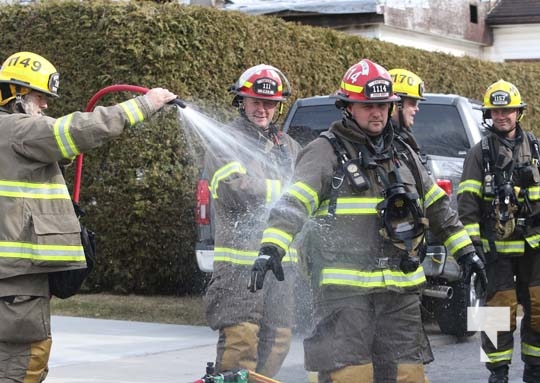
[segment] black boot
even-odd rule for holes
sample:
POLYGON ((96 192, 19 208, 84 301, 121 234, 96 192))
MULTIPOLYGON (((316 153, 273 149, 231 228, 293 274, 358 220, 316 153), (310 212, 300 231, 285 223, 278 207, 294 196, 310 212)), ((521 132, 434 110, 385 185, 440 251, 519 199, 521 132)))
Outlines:
POLYGON ((523 375, 523 382, 530 383, 540 383, 540 365, 535 365, 525 364, 523 375))
POLYGON ((490 370, 491 374, 489 378, 488 383, 508 383, 508 372, 509 368, 508 365, 503 365, 490 370))

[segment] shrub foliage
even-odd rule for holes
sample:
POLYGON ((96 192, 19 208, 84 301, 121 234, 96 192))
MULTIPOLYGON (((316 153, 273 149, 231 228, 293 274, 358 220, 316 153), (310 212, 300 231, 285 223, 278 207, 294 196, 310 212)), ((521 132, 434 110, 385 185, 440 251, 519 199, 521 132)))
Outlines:
MULTIPOLYGON (((230 96, 226 90, 246 68, 263 62, 278 67, 288 76, 294 92, 288 103, 297 98, 334 92, 347 68, 362 58, 368 58, 388 68, 403 67, 412 70, 423 78, 430 92, 455 93, 480 100, 488 84, 502 78, 515 84, 528 104, 527 114, 523 121, 524 127, 534 130, 540 121, 540 94, 533 91, 534 80, 540 78, 540 64, 494 63, 466 57, 460 58, 441 53, 433 53, 351 35, 328 29, 295 25, 274 17, 254 16, 205 7, 153 2, 50 1, 30 6, 1 6, 0 12, 3 28, 0 50, 5 58, 17 51, 32 51, 49 59, 60 72, 60 98, 50 104, 49 115, 58 116, 77 110, 85 110, 89 98, 102 88, 119 83, 138 85, 149 88, 157 86, 167 87, 197 107, 220 116, 230 115, 230 96)), ((172 107, 152 119, 125 132, 122 137, 85 155, 81 202, 87 213, 84 222, 98 234, 99 265, 85 285, 89 291, 160 294, 185 294, 200 291, 202 277, 197 270, 194 254, 194 187, 200 165, 172 107)), ((109 105, 133 96, 125 93, 108 95, 99 101, 99 105, 109 105)), ((70 183, 74 172, 71 168, 67 178, 70 183)))

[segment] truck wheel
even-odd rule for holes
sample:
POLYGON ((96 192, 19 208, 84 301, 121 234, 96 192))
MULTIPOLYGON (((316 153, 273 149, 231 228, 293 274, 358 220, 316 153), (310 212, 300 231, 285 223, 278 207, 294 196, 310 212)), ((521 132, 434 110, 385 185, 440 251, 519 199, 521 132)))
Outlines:
POLYGON ((440 300, 434 303, 434 315, 440 329, 443 334, 452 335, 459 337, 468 337, 474 335, 475 331, 467 331, 467 308, 483 306, 485 302, 484 295, 479 286, 476 275, 471 278, 471 283, 467 285, 461 280, 446 283, 453 288, 453 294, 452 298, 444 300, 440 300))

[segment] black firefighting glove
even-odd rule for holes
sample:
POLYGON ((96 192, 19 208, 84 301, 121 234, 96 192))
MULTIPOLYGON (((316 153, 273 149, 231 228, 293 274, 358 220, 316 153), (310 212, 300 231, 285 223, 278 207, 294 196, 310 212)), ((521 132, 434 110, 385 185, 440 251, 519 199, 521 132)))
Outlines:
POLYGON ((472 274, 475 273, 479 279, 483 291, 487 291, 487 282, 488 284, 487 275, 485 269, 485 265, 481 258, 475 252, 471 252, 462 256, 458 259, 458 263, 461 265, 463 272, 463 279, 466 284, 470 284, 471 280, 472 274))
POLYGON ((475 249, 476 254, 478 255, 483 263, 486 264, 486 257, 483 246, 481 242, 482 241, 473 241, 473 245, 475 249))
POLYGON ((281 262, 281 256, 277 247, 272 245, 266 245, 260 248, 259 254, 252 267, 250 279, 248 284, 248 288, 252 293, 263 288, 264 279, 268 270, 272 270, 277 280, 282 282, 284 279, 284 274, 281 262))

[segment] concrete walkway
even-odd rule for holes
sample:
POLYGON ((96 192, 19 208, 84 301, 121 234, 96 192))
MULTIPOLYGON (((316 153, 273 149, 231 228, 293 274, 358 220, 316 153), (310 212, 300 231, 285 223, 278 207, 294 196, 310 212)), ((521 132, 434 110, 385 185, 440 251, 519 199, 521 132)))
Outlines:
MULTIPOLYGON (((46 383, 136 383, 140 382, 151 383, 191 383, 204 375, 206 364, 215 360, 215 344, 217 340, 217 333, 206 327, 175 325, 54 316, 52 320, 53 348, 49 364, 50 371, 46 383)), ((300 337, 295 337, 282 370, 292 367, 299 371, 303 371, 303 356, 302 341, 300 337)), ((427 328, 432 346, 456 341, 452 338, 427 328)), ((278 374, 275 379, 287 378, 286 372, 278 374)))

